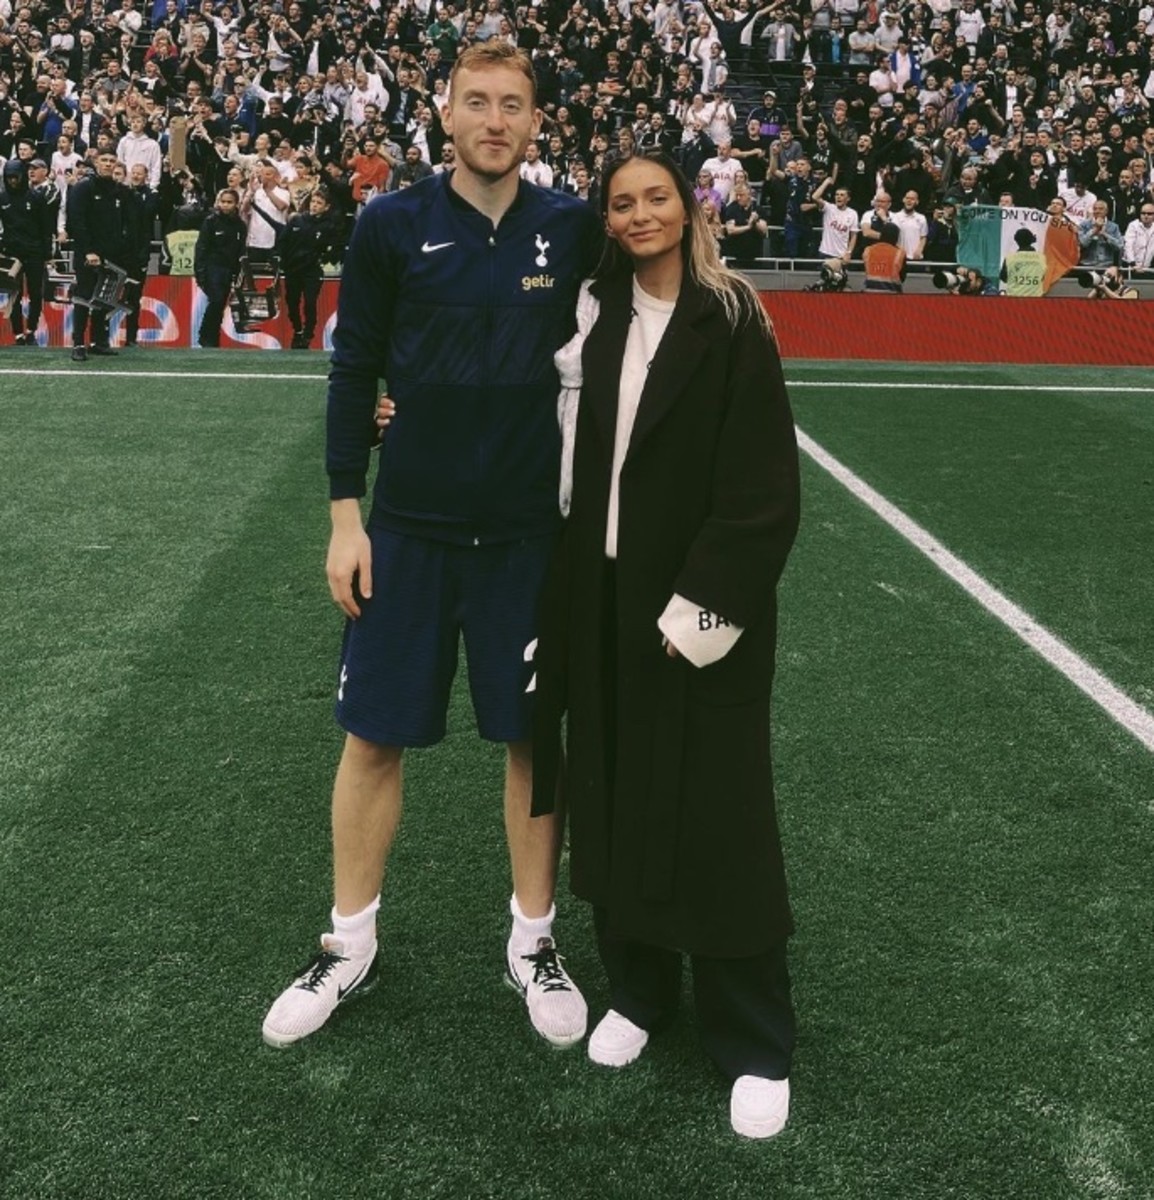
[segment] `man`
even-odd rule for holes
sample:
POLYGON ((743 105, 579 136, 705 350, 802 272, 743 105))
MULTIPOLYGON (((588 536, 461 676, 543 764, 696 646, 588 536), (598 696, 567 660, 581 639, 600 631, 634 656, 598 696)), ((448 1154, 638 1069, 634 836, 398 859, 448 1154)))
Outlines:
POLYGON ((72 361, 82 362, 88 359, 85 343, 86 331, 90 321, 92 336, 91 354, 109 357, 118 353, 108 345, 108 313, 75 302, 76 297, 86 299, 94 295, 98 279, 98 269, 108 262, 127 269, 137 260, 139 240, 144 236, 138 212, 138 200, 130 187, 113 178, 118 161, 114 151, 104 150, 96 159, 96 176, 81 180, 67 190, 67 230, 72 247, 76 278, 74 290, 72 361))
POLYGON ((554 183, 554 173, 552 167, 541 160, 540 147, 536 142, 530 142, 526 148, 524 159, 519 168, 520 177, 528 182, 540 187, 552 187, 554 183))
POLYGON ((828 259, 838 259, 843 263, 848 263, 851 259, 860 228, 859 216, 849 205, 849 190, 844 187, 838 187, 835 192, 835 199, 833 203, 824 199, 824 193, 833 177, 829 177, 815 189, 812 199, 819 207, 822 219, 822 231, 818 254, 828 259))
POLYGON ((247 222, 246 254, 250 262, 270 262, 274 256, 277 239, 291 210, 291 194, 281 183, 280 173, 273 159, 263 158, 259 162, 241 203, 241 215, 247 222))
POLYGON ((717 154, 703 164, 702 171, 708 171, 712 177, 712 187, 720 195, 722 206, 728 205, 733 197, 733 189, 739 173, 742 169, 742 162, 732 154, 732 141, 724 140, 717 144, 717 154))
POLYGON ((322 935, 321 952, 271 1007, 262 1030, 267 1043, 284 1047, 320 1029, 339 1003, 370 981, 377 952, 376 919, 382 877, 400 816, 402 749, 441 740, 460 633, 464 632, 479 732, 506 746, 505 824, 513 877, 512 932, 506 947, 507 979, 523 994, 534 1029, 554 1045, 572 1045, 586 1032, 586 1004, 563 968, 551 932, 562 823, 558 815, 531 819, 530 698, 536 598, 558 524, 559 436, 556 418, 558 379, 552 357, 573 332, 578 284, 593 265, 601 225, 591 207, 554 189, 535 189, 518 178, 524 150, 540 128, 531 63, 525 54, 499 38, 465 49, 455 64, 443 122, 456 147, 456 169, 369 204, 355 227, 342 281, 330 379, 327 456, 333 525, 327 569, 332 596, 348 617, 337 695, 337 718, 347 735, 333 793, 334 900, 332 932, 322 935), (383 445, 367 533, 361 515, 377 386, 386 377, 399 414, 383 445))
POLYGON ((148 186, 154 190, 160 186, 162 161, 163 157, 159 143, 148 134, 144 116, 135 116, 130 119, 128 132, 120 140, 117 147, 117 157, 130 171, 135 164, 141 164, 146 168, 148 186))
POLYGON ((410 186, 433 174, 433 167, 423 159, 419 146, 410 144, 405 150, 403 159, 389 179, 389 190, 394 191, 410 186))
POLYGON ((43 194, 30 188, 27 165, 14 157, 3 166, 3 188, 0 192, 0 252, 21 262, 21 274, 8 285, 15 294, 10 316, 15 345, 35 346, 42 309, 46 261, 51 257, 54 227, 53 218, 43 194), (28 308, 26 320, 23 308, 23 294, 27 291, 28 308))
POLYGON ((923 258, 928 229, 928 223, 924 215, 918 211, 919 196, 915 190, 909 190, 903 197, 902 209, 893 215, 890 220, 899 230, 898 244, 909 261, 919 261, 923 258))
POLYGON ((1108 219, 1106 201, 1098 200, 1093 205, 1090 217, 1082 221, 1079 227, 1078 239, 1081 250, 1079 266, 1098 268, 1115 265, 1124 245, 1124 240, 1117 225, 1108 219))
POLYGON ((1126 265, 1142 270, 1149 270, 1154 262, 1154 202, 1147 198, 1140 207, 1138 217, 1127 227, 1124 238, 1123 261, 1126 265))

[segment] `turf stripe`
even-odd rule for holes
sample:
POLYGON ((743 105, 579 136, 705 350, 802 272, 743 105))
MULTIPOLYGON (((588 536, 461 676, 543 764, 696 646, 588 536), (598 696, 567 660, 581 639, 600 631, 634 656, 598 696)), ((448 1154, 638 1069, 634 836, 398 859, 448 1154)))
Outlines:
POLYGON ((101 378, 168 379, 282 380, 300 380, 312 383, 324 383, 327 377, 322 375, 299 373, 213 372, 122 370, 90 369, 41 369, 0 369, 0 376, 44 376, 101 378))
POLYGON ((1118 724, 1129 732, 1150 751, 1154 753, 1154 715, 1136 703, 1101 673, 949 551, 929 533, 882 496, 799 429, 797 433, 801 449, 891 527, 919 550, 944 573, 1097 704, 1118 724))
MULTIPOLYGON (((888 393, 900 390, 915 390, 920 392, 949 391, 980 392, 988 390, 988 381, 959 383, 932 382, 858 381, 828 379, 824 380, 787 380, 789 389, 810 388, 828 389, 835 388, 839 391, 868 390, 880 390, 888 393)), ((999 393, 1012 393, 1016 392, 1072 394, 1084 397, 1087 393, 1102 394, 1151 394, 1150 386, 1050 385, 1029 384, 1024 386, 998 382, 997 389, 999 393)))

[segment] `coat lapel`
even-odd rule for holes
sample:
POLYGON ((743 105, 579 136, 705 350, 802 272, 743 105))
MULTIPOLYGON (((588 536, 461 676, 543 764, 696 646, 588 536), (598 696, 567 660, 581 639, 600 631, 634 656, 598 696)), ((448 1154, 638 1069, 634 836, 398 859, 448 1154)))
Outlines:
POLYGON ((627 462, 687 389, 709 347, 706 327, 712 314, 706 296, 687 274, 668 326, 653 359, 642 393, 631 436, 626 458, 627 462))
POLYGON ((584 344, 582 354, 583 400, 589 404, 602 437, 612 451, 615 438, 619 388, 622 365, 631 316, 631 276, 596 282, 590 290, 600 303, 598 318, 584 344))

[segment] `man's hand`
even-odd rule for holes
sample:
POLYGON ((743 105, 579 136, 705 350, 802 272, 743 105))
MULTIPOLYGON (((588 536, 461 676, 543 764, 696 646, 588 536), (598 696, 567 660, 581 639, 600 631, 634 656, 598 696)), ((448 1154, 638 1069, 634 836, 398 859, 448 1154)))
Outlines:
POLYGON ((354 619, 362 615, 354 594, 354 583, 358 586, 362 597, 367 600, 372 594, 371 542, 362 525, 359 501, 354 499, 332 501, 332 531, 326 565, 326 572, 332 598, 346 615, 354 619))

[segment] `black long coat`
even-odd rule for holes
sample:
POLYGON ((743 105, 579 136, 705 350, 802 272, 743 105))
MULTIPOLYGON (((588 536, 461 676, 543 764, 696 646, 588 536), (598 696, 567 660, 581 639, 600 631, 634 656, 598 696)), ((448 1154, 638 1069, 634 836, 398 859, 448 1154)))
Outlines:
POLYGON ((753 321, 733 331, 719 302, 687 279, 649 371, 621 475, 616 568, 608 570, 604 550, 619 384, 631 310, 630 278, 595 283, 601 311, 583 347, 583 382, 576 431, 572 506, 543 599, 537 653, 534 812, 550 811, 559 770, 569 810, 571 881, 574 893, 607 909, 613 933, 694 953, 733 958, 762 952, 792 930, 775 813, 770 755, 770 698, 776 639, 776 586, 798 527, 799 495, 796 441, 777 349, 753 321), (656 622, 675 592, 745 628, 725 658, 701 669, 666 655, 656 622), (567 759, 560 762, 561 712, 567 711, 567 759), (615 654, 616 682, 605 677, 615 654))

